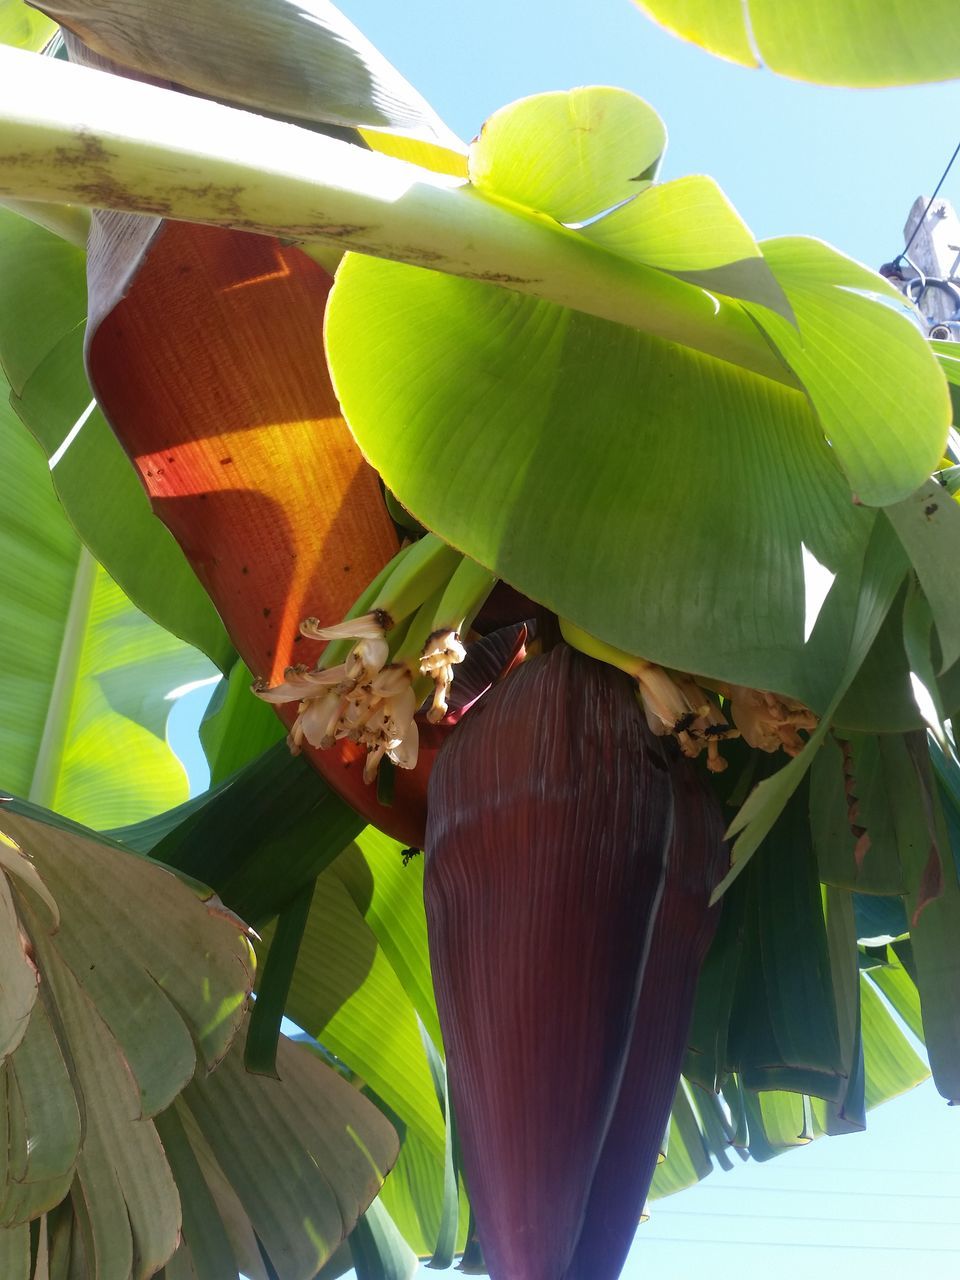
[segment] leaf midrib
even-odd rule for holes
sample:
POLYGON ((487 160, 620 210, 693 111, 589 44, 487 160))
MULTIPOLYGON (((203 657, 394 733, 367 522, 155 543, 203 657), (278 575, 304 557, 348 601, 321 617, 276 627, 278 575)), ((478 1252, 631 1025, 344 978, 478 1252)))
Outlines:
POLYGON ((54 808, 82 656, 84 638, 89 626, 98 565, 88 550, 80 546, 70 603, 68 608, 42 734, 35 761, 28 797, 32 803, 48 808, 54 808))

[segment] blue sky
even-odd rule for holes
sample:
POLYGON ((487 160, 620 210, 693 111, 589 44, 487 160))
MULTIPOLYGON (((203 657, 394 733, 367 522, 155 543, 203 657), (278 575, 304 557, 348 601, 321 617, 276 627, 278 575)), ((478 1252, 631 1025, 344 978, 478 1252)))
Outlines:
MULTIPOLYGON (((339 0, 340 6, 465 139, 472 137, 488 113, 519 96, 591 83, 620 85, 643 95, 664 116, 671 138, 662 177, 702 171, 716 177, 758 237, 803 233, 817 236, 875 267, 902 248, 902 226, 914 198, 930 193, 960 137, 960 84, 862 92, 802 85, 721 63, 657 30, 628 0, 459 0, 339 0)), ((807 1280, 812 1270, 854 1278, 906 1269, 913 1280, 944 1280, 960 1273, 960 1111, 948 1109, 929 1084, 873 1114, 867 1133, 817 1142, 763 1166, 751 1163, 731 1174, 716 1173, 699 1187, 661 1203, 638 1236, 625 1278, 654 1275, 660 1280, 684 1280, 702 1271, 717 1280, 776 1276, 776 1280, 807 1280)), ((960 162, 942 192, 960 204, 960 162)))
MULTIPOLYGON (((823 237, 859 259, 877 265, 899 251, 902 225, 915 195, 931 191, 960 136, 960 84, 861 91, 805 85, 726 64, 662 32, 628 0, 484 0, 484 4, 442 0, 340 0, 340 7, 427 98, 463 138, 473 137, 488 114, 520 96, 586 84, 615 84, 644 96, 664 117, 671 137, 663 177, 702 172, 715 176, 758 237, 802 233, 823 237)), ((960 203, 960 161, 944 191, 960 203)))

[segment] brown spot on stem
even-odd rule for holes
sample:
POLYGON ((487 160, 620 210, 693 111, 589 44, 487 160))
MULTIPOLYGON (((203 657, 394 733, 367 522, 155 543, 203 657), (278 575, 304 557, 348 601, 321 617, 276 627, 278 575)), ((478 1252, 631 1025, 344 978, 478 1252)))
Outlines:
POLYGON ((465 273, 466 278, 492 283, 508 285, 530 285, 540 283, 538 279, 515 276, 507 273, 488 271, 465 273))

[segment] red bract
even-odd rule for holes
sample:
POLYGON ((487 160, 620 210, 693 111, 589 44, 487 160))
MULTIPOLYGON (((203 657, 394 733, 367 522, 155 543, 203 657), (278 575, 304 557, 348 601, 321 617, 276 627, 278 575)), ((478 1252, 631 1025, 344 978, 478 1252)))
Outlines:
MULTIPOLYGON (((88 369, 99 403, 140 472, 156 512, 177 539, 219 611, 234 645, 255 676, 274 681, 290 661, 313 663, 321 647, 299 636, 298 623, 309 614, 336 623, 397 548, 396 534, 382 502, 377 476, 364 462, 343 420, 329 380, 322 344, 322 325, 331 276, 301 252, 269 238, 187 224, 163 223, 150 238, 151 222, 110 215, 98 222, 90 254, 91 296, 88 369)), ((362 782, 363 754, 347 743, 327 752, 308 751, 319 772, 360 812, 408 844, 422 845, 430 750, 417 771, 398 775, 393 807, 378 805, 375 790, 362 782)), ((284 707, 288 725, 297 711, 284 707)))
MULTIPOLYGON (((466 1177, 486 1261, 495 1280, 559 1280, 570 1272, 598 1180, 610 1175, 605 1148, 619 1109, 625 1070, 631 1070, 639 991, 662 893, 675 883, 668 861, 683 841, 672 841, 674 783, 658 743, 649 736, 631 681, 620 673, 561 645, 544 657, 532 659, 488 694, 455 731, 438 756, 430 784, 425 894, 432 963, 466 1177)), ((648 1127, 658 1146, 668 1111, 657 1097, 650 1106, 648 1127)), ((630 1167, 625 1172, 636 1222, 645 1193, 630 1167)), ((664 1083, 668 1100, 674 1092, 679 1065, 671 1045, 664 1083)), ((595 1280, 616 1276, 618 1260, 590 1272, 595 1280)), ((645 1088, 631 1072, 631 1088, 645 1088)), ((675 995, 686 981, 668 984, 675 995)))

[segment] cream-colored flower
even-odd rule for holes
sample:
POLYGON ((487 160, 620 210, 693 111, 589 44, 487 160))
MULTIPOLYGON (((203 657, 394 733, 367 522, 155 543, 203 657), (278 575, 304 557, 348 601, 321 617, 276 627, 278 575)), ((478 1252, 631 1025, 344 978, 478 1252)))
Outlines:
POLYGON ((314 618, 301 623, 301 631, 312 638, 331 639, 355 638, 357 642, 344 664, 327 670, 309 670, 305 667, 289 668, 282 683, 272 687, 258 681, 253 691, 266 701, 277 704, 298 701, 298 714, 288 736, 288 744, 295 755, 301 751, 304 740, 317 749, 329 749, 338 740, 347 739, 367 748, 368 754, 364 770, 364 780, 372 783, 384 755, 401 768, 411 769, 417 764, 419 736, 415 720, 417 701, 413 686, 414 673, 407 663, 388 663, 388 645, 377 615, 370 615, 328 628, 321 628, 314 618))
POLYGON ((434 632, 425 643, 420 660, 420 673, 432 678, 434 683, 434 697, 426 718, 432 723, 439 723, 448 713, 448 695, 454 676, 454 666, 462 662, 466 655, 466 650, 457 632, 450 630, 434 632))

